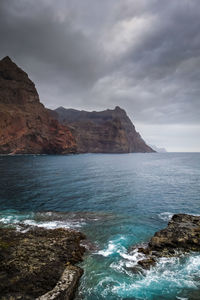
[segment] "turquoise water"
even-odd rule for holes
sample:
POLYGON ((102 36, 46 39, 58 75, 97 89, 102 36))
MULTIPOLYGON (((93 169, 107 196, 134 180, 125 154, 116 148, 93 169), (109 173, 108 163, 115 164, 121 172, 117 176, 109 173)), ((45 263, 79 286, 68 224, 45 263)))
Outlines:
POLYGON ((165 299, 200 299, 200 253, 193 253, 177 258, 161 259, 157 266, 148 271, 135 274, 132 270, 140 257, 136 249, 133 253, 129 251, 130 246, 148 241, 155 231, 165 227, 171 216, 175 213, 183 213, 200 214, 200 153, 167 153, 159 154, 152 154, 123 154, 119 155, 93 154, 62 156, 31 155, 11 156, 0 156, 0 223, 6 225, 13 224, 19 230, 24 230, 24 225, 35 225, 50 228, 64 227, 77 229, 86 233, 90 243, 90 250, 85 256, 85 260, 81 265, 85 270, 76 299, 92 300, 105 299, 111 300, 126 299, 146 299, 150 300, 165 299))

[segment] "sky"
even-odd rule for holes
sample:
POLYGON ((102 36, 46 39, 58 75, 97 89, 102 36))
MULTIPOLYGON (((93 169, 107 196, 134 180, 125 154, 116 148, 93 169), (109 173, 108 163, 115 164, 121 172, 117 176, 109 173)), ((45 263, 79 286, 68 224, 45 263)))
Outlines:
POLYGON ((169 151, 193 152, 200 151, 200 0, 194 0, 55 0, 0 0, 0 59, 7 55, 28 73, 29 77, 33 80, 39 93, 41 102, 47 107, 53 109, 60 106, 84 110, 103 110, 117 106, 124 108, 145 141, 150 144, 165 148, 169 151))

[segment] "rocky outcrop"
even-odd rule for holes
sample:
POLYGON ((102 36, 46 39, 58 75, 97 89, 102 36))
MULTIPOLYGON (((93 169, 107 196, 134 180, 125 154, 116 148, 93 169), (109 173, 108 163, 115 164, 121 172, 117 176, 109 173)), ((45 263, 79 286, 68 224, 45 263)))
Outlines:
POLYGON ((75 109, 66 109, 61 107, 51 112, 52 116, 58 120, 63 124, 68 126, 74 135, 77 143, 77 149, 79 153, 119 153, 142 152, 155 152, 152 148, 147 145, 136 130, 134 126, 124 110, 117 106, 113 111, 109 109, 104 111, 98 112, 94 111, 92 112, 73 110, 75 109))
POLYGON ((60 279, 57 283, 55 287, 50 291, 40 297, 37 298, 37 300, 61 300, 59 299, 69 300, 73 298, 75 292, 78 285, 79 280, 83 272, 84 271, 80 268, 76 266, 68 265, 65 269, 60 279))
MULTIPOLYGON (((192 251, 200 251, 200 216, 196 216, 184 214, 175 214, 171 220, 166 228, 155 233, 154 235, 146 246, 147 247, 138 247, 138 252, 144 254, 144 258, 138 262, 139 265, 147 269, 154 265, 159 257, 169 257, 176 256, 180 253, 192 251)), ((134 251, 134 249, 131 250, 134 251)))
POLYGON ((61 229, 48 230, 35 227, 24 233, 18 232, 12 228, 0 228, 0 289, 0 298, 5 300, 10 299, 14 300, 19 299, 29 300, 36 299, 72 299, 76 289, 79 280, 84 270, 74 265, 81 261, 85 249, 80 245, 80 241, 86 237, 82 234, 71 230, 61 229))
POLYGON ((40 103, 38 94, 34 84, 28 77, 28 75, 15 64, 11 61, 10 57, 6 57, 0 61, 0 153, 5 154, 14 153, 12 154, 25 153, 36 153, 59 154, 72 153, 76 152, 76 142, 70 131, 67 127, 62 125, 56 120, 52 118, 46 108, 40 103))

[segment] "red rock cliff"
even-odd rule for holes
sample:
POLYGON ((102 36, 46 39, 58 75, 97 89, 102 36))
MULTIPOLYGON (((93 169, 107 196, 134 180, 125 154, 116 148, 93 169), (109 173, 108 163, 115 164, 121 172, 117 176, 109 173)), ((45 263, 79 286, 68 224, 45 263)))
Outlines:
POLYGON ((76 152, 76 142, 70 131, 67 127, 62 125, 51 117, 48 111, 40 102, 38 94, 34 84, 28 77, 28 75, 15 64, 9 57, 6 57, 0 61, 0 154, 6 154, 11 153, 15 154, 24 153, 22 154, 29 153, 41 154, 45 153, 50 154, 63 154, 76 152))
POLYGON ((73 110, 75 109, 66 109, 61 107, 51 112, 52 116, 58 119, 62 124, 66 125, 70 128, 76 139, 77 145, 77 149, 79 153, 119 153, 142 152, 155 152, 152 148, 148 146, 137 131, 136 131, 134 126, 124 110, 119 107, 117 107, 113 110, 108 109, 104 111, 98 112, 94 111, 92 112, 73 110))

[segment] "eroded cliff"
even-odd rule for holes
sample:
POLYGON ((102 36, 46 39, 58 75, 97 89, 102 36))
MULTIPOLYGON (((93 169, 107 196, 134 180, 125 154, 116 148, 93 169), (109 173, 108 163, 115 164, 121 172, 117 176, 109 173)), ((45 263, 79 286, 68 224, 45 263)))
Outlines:
POLYGON ((147 145, 136 130, 134 126, 124 110, 117 106, 114 110, 107 109, 107 110, 99 112, 93 111, 94 112, 81 111, 70 109, 66 109, 62 107, 58 108, 54 111, 52 111, 52 115, 63 124, 68 126, 76 138, 78 153, 119 153, 142 152, 155 152, 152 148, 147 145))
POLYGON ((27 74, 14 63, 9 57, 6 57, 0 61, 0 153, 3 154, 34 153, 61 154, 72 153, 76 152, 76 143, 74 138, 70 131, 67 127, 62 125, 56 120, 51 117, 47 109, 40 102, 38 94, 34 84, 29 78, 27 74))

